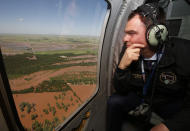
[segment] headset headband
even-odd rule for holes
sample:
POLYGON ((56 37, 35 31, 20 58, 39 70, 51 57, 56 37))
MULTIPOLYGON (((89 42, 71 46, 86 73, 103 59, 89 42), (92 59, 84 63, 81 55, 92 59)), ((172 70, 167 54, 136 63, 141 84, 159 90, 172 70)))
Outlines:
POLYGON ((141 16, 149 18, 154 22, 152 23, 157 23, 157 17, 159 14, 158 4, 156 3, 148 3, 143 5, 139 7, 138 8, 138 9, 140 13, 140 15, 143 15, 141 16))

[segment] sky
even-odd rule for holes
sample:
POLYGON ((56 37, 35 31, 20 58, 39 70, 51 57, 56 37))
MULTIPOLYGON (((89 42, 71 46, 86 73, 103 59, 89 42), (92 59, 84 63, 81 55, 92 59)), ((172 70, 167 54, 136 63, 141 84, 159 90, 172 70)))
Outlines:
POLYGON ((0 0, 0 33, 17 34, 43 34, 66 35, 89 35, 96 36, 100 35, 101 29, 107 9, 107 3, 103 0, 0 0))

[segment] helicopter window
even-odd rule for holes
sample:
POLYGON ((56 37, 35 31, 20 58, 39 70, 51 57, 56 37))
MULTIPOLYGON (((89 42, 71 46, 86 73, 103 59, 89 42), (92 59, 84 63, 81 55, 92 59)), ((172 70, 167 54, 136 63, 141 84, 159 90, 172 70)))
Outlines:
POLYGON ((20 120, 25 129, 32 130, 51 130, 61 123, 65 122, 69 118, 90 99, 94 96, 97 90, 97 72, 98 50, 100 42, 101 29, 107 9, 107 3, 102 0, 90 1, 92 0, 67 0, 69 1, 61 0, 22 0, 18 1, 2 0, 0 6, 0 14, 1 18, 0 25, 0 44, 2 52, 7 75, 14 100, 20 120))

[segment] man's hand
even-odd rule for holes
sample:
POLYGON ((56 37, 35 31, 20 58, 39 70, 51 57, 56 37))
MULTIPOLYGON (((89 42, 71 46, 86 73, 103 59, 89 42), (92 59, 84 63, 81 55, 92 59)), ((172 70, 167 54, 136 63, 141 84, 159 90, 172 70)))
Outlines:
POLYGON ((162 123, 158 125, 157 125, 150 129, 152 130, 149 131, 169 131, 169 129, 162 123))
POLYGON ((144 48, 144 45, 140 44, 133 44, 126 49, 124 54, 122 58, 118 67, 121 69, 124 69, 128 67, 133 61, 137 61, 139 59, 140 53, 141 48, 144 48))

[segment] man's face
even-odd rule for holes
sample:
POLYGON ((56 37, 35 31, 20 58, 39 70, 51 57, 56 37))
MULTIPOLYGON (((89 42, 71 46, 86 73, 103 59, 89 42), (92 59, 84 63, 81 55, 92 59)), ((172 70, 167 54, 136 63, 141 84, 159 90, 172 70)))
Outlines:
POLYGON ((135 15, 133 18, 128 21, 126 26, 125 29, 125 33, 126 33, 124 37, 123 41, 127 43, 127 47, 131 46, 133 44, 142 44, 146 47, 144 48, 148 48, 148 46, 145 36, 146 31, 146 27, 145 25, 140 19, 139 15, 135 15))

